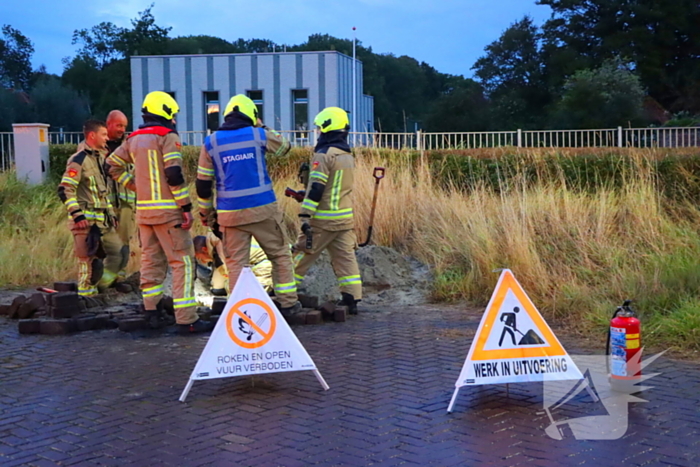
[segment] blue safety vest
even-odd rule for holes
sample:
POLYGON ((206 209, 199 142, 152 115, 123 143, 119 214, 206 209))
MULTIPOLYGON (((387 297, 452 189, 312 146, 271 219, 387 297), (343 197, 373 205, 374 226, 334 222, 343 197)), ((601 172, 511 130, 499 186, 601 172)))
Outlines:
POLYGON ((217 196, 217 212, 227 212, 253 208, 266 205, 277 201, 267 170, 265 157, 267 140, 264 129, 250 126, 236 130, 220 130, 207 137, 205 141, 205 146, 212 159, 215 169, 217 196))

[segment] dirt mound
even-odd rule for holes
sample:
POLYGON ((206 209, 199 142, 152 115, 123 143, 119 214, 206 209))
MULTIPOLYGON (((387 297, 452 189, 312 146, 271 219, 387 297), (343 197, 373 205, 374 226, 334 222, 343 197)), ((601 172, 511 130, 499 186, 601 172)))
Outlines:
MULTIPOLYGON (((363 305, 415 305, 427 303, 432 277, 429 267, 410 257, 403 256, 398 252, 390 248, 378 246, 370 246, 358 249, 357 256, 363 283, 363 305)), ((338 299, 340 295, 336 280, 328 255, 324 252, 307 274, 299 290, 307 294, 320 297, 322 301, 338 299)))
MULTIPOLYGON (((357 256, 363 283, 363 305, 419 305, 427 302, 432 280, 430 268, 413 258, 403 256, 398 252, 390 248, 378 246, 369 246, 358 249, 357 256)), ((299 290, 303 294, 320 297, 321 302, 340 299, 340 293, 328 254, 324 252, 307 274, 299 290)), ((208 289, 199 281, 195 281, 195 296, 200 303, 210 306, 213 298, 208 289)), ((171 274, 169 272, 165 282, 165 294, 170 294, 172 282, 171 274)))

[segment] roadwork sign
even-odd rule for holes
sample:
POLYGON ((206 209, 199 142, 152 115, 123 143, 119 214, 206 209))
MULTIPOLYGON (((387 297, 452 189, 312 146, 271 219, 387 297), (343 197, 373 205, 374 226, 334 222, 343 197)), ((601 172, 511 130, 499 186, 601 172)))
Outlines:
POLYGON ((323 387, 327 390, 328 386, 318 371, 313 361, 249 268, 244 268, 210 337, 191 375, 187 385, 179 400, 184 401, 194 381, 229 377, 293 371, 313 371, 323 387))
POLYGON ((483 316, 458 379, 455 384, 455 391, 447 412, 451 412, 459 390, 462 386, 564 380, 580 380, 583 376, 510 270, 504 269, 502 273, 483 316))

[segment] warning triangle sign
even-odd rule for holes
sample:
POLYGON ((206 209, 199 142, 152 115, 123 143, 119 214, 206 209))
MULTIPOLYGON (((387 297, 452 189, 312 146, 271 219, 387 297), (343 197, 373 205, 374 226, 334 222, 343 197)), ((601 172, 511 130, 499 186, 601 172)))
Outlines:
POLYGON ((313 361, 260 284, 250 268, 244 268, 210 337, 192 373, 180 400, 184 401, 192 385, 193 381, 220 378, 271 373, 312 370, 325 390, 329 388, 318 371, 313 361))
POLYGON ((502 272, 472 343, 460 376, 455 384, 457 388, 467 385, 472 385, 581 379, 582 375, 546 322, 510 270, 506 269, 502 272))

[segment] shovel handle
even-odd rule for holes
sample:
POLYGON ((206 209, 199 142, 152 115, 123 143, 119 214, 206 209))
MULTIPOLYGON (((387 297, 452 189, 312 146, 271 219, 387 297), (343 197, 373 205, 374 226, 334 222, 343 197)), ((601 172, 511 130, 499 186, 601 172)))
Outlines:
POLYGON ((385 168, 383 167, 375 167, 373 173, 373 177, 378 181, 385 177, 385 168))

